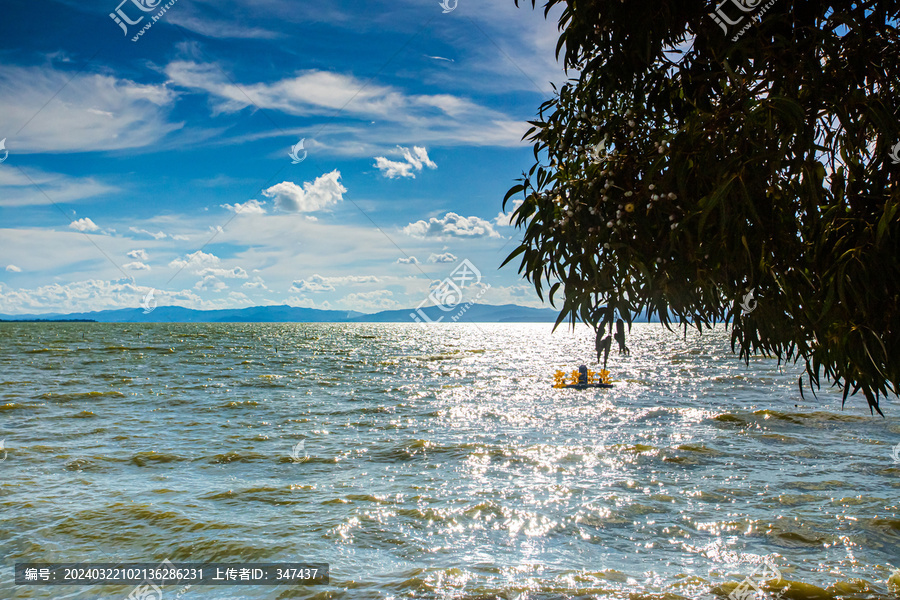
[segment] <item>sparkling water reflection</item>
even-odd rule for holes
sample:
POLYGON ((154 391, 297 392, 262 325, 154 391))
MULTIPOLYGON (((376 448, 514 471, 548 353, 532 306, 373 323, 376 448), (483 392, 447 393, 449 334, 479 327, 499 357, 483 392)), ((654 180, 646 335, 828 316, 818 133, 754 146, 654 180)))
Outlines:
MULTIPOLYGON (((791 598, 888 598, 889 563, 900 567, 899 466, 892 461, 892 448, 900 439, 897 402, 885 402, 887 419, 871 418, 860 400, 840 411, 840 394, 828 390, 800 399, 795 366, 779 369, 775 360, 754 359, 747 366, 730 353, 727 331, 682 336, 653 325, 637 325, 629 338, 631 357, 611 356, 614 390, 551 390, 552 372, 591 362, 592 333, 586 328, 552 334, 548 325, 278 324, 78 325, 0 325, 0 434, 10 455, 0 466, 0 541, 5 550, 4 573, 17 561, 318 561, 331 563, 331 586, 316 588, 193 588, 183 598, 701 598, 722 598, 768 556, 792 584, 791 598)), ((130 589, 15 587, 3 576, 0 596, 14 598, 124 598, 130 589)))

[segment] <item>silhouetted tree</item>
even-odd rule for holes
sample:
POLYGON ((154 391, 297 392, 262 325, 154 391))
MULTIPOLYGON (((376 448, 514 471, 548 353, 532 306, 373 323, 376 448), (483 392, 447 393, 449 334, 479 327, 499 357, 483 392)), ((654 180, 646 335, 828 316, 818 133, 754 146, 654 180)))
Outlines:
POLYGON ((732 344, 744 359, 761 352, 786 361, 805 361, 810 387, 819 387, 821 373, 849 393, 863 392, 871 409, 879 411, 879 397, 900 390, 900 132, 897 105, 900 100, 900 43, 897 2, 804 2, 793 0, 733 0, 710 4, 696 0, 547 0, 544 14, 562 7, 558 52, 572 76, 541 109, 526 138, 534 143, 535 163, 503 201, 521 200, 514 213, 524 239, 505 261, 520 259, 520 270, 542 296, 563 297, 558 324, 567 319, 608 327, 618 312, 629 324, 640 311, 700 329, 723 321, 731 324, 732 344))

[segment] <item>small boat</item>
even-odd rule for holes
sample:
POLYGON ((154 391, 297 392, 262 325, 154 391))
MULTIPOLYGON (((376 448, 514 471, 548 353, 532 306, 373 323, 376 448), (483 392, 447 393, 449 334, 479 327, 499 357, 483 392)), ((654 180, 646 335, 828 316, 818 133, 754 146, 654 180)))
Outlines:
POLYGON ((604 389, 613 388, 615 385, 604 383, 593 383, 581 384, 578 383, 574 384, 560 384, 552 386, 558 389, 576 389, 580 390, 589 389, 604 389))
POLYGON ((558 370, 554 375, 554 383, 552 387, 559 389, 565 388, 582 390, 587 389, 606 389, 614 387, 611 381, 609 371, 604 369, 599 372, 595 372, 588 370, 586 366, 582 365, 579 369, 573 371, 568 375, 570 378, 567 382, 567 373, 558 370))

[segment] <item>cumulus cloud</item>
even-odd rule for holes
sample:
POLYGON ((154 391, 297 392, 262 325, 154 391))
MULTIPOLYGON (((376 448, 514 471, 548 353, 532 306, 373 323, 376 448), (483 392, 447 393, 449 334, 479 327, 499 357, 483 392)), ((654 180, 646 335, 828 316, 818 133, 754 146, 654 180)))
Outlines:
POLYGON ((207 291, 220 292, 227 289, 227 285, 223 282, 219 280, 213 275, 206 275, 194 285, 195 289, 203 291, 207 291))
POLYGON ((3 312, 11 314, 53 312, 91 311, 129 307, 136 308, 151 289, 137 286, 127 280, 112 281, 96 280, 89 280, 62 284, 56 283, 31 289, 11 289, 0 284, 0 306, 4 307, 3 312))
POLYGON ((225 278, 248 279, 248 274, 242 267, 234 267, 230 269, 218 268, 205 268, 197 273, 202 276, 212 275, 225 278))
POLYGON ((442 219, 432 218, 428 221, 421 220, 410 224, 403 229, 404 233, 416 237, 442 237, 446 236, 467 238, 480 237, 501 237, 490 222, 475 216, 469 217, 464 217, 449 211, 442 219))
POLYGON ((331 277, 325 277, 318 274, 315 274, 308 279, 303 279, 294 281, 289 291, 303 293, 314 293, 332 291, 336 290, 335 286, 346 285, 356 285, 380 282, 379 278, 375 276, 353 276, 331 277))
POLYGON ((327 282, 326 278, 314 274, 309 280, 297 280, 293 282, 289 291, 301 293, 317 293, 321 292, 334 291, 335 289, 333 285, 327 282))
POLYGON ((271 187, 263 192, 266 197, 274 199, 275 206, 280 210, 293 213, 300 213, 313 212, 327 208, 343 200, 343 195, 347 190, 339 181, 341 174, 336 170, 318 177, 313 183, 305 182, 302 187, 292 182, 286 181, 271 187))
POLYGON ((432 253, 428 258, 428 262, 435 263, 452 263, 457 261, 458 259, 456 256, 448 252, 449 253, 436 254, 432 253))
POLYGON ((15 265, 10 264, 6 267, 6 271, 9 272, 13 272, 17 273, 22 272, 22 269, 15 265))
POLYGON ((515 225, 515 221, 512 214, 525 202, 521 198, 513 201, 511 208, 505 214, 503 211, 499 212, 494 222, 497 226, 509 227, 515 225))
POLYGON ((393 293, 388 290, 377 290, 368 292, 354 293, 349 294, 341 300, 341 304, 351 307, 353 309, 361 311, 377 311, 401 307, 399 303, 393 299, 393 293))
POLYGON ((169 263, 169 268, 185 269, 204 278, 215 277, 247 279, 248 273, 241 267, 225 268, 221 266, 221 259, 217 256, 199 251, 187 255, 183 258, 175 259, 169 263))
POLYGON ((124 265, 123 264, 123 268, 130 270, 151 270, 151 267, 143 262, 135 261, 136 262, 131 262, 124 265))
POLYGON ((147 252, 143 249, 136 249, 128 252, 127 255, 128 257, 139 261, 144 261, 149 260, 149 256, 147 252))
POLYGON ((208 267, 220 265, 220 258, 212 254, 208 254, 201 251, 197 251, 182 258, 176 259, 169 263, 169 267, 174 268, 187 269, 196 272, 208 267))
POLYGON ((95 224, 91 219, 87 218, 83 218, 72 222, 69 226, 72 229, 82 232, 92 232, 97 231, 101 228, 95 224))
POLYGON ((268 290, 269 288, 265 284, 263 279, 259 276, 255 276, 252 281, 248 281, 241 286, 245 289, 268 290))
POLYGON ((399 264, 409 264, 416 265, 421 264, 415 256, 405 257, 398 258, 396 262, 399 264))
POLYGON ((294 297, 296 296, 288 298, 287 303, 290 306, 305 308, 309 308, 325 310, 330 310, 332 307, 328 300, 318 304, 312 299, 304 297, 294 297))
POLYGON ((237 214, 266 214, 266 211, 264 207, 265 203, 254 199, 251 199, 243 204, 237 203, 233 204, 223 204, 221 207, 237 214))
MULTIPOLYGON (((110 281, 93 279, 62 284, 56 283, 32 289, 13 289, 0 282, 0 305, 6 314, 44 313, 53 312, 60 313, 83 312, 127 308, 139 308, 151 288, 134 284, 132 280, 124 279, 110 281)), ((204 299, 193 290, 165 290, 155 289, 154 294, 159 306, 177 306, 206 310, 232 308, 237 304, 250 305, 255 303, 238 292, 223 294, 211 299, 204 299)))
POLYGON ((415 178, 415 172, 421 172, 424 166, 435 170, 437 166, 428 156, 426 148, 414 146, 412 152, 407 148, 399 146, 398 147, 405 161, 396 161, 390 160, 384 157, 375 157, 376 162, 374 166, 378 168, 385 177, 392 179, 399 177, 415 178))

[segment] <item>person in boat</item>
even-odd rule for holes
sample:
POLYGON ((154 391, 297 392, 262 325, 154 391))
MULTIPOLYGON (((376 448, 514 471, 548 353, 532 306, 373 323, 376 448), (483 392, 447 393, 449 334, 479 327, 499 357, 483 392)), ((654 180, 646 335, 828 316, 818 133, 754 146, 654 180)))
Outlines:
POLYGON ((578 384, 582 385, 586 385, 589 383, 588 376, 588 370, 587 366, 582 364, 578 370, 579 373, 578 384))
POLYGON ((616 324, 617 332, 616 330, 615 338, 619 345, 619 350, 620 354, 630 355, 630 351, 625 343, 625 325, 623 319, 619 318, 616 324))

